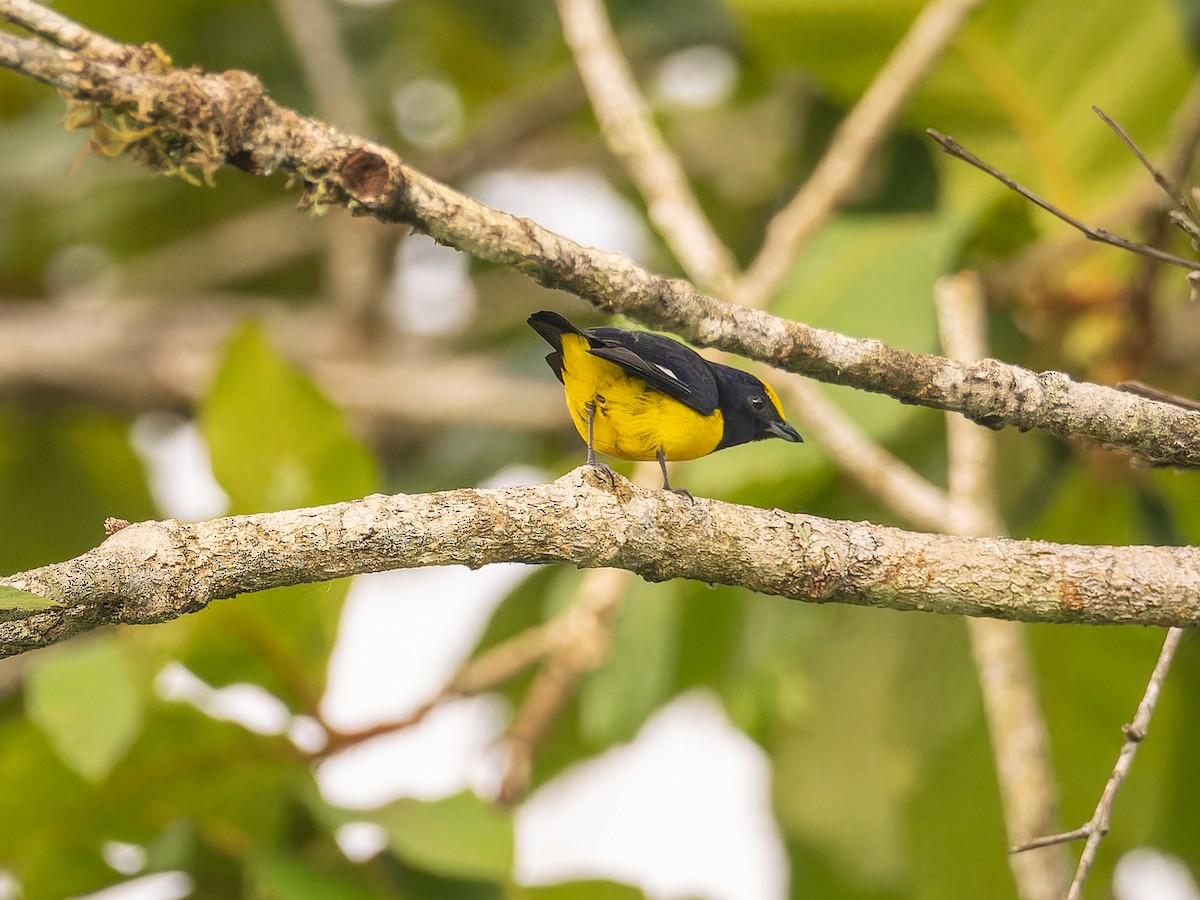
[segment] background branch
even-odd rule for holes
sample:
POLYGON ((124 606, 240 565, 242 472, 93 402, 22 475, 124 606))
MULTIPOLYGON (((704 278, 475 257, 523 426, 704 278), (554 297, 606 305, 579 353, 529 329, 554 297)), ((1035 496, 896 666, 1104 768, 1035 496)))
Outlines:
POLYGON ((355 417, 377 424, 439 425, 469 423, 479 426, 563 431, 560 389, 552 381, 511 376, 491 358, 424 351, 407 347, 368 353, 347 351, 344 319, 324 308, 297 311, 269 304, 214 300, 186 303, 115 303, 95 305, 0 304, 0 393, 10 396, 84 398, 121 409, 191 408, 207 389, 229 336, 247 318, 258 318, 282 353, 311 375, 329 397, 355 417), (450 378, 461 386, 451 393, 439 389, 450 378), (513 404, 507 399, 520 395, 523 403, 513 404), (437 404, 427 402, 432 395, 440 398, 437 404))

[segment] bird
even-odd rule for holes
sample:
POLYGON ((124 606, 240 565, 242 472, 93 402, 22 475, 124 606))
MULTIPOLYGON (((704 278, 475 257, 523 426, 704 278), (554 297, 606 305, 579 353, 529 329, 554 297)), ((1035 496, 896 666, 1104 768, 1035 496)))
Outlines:
POLYGON ((769 385, 745 371, 708 360, 681 342, 662 334, 605 326, 580 329, 555 312, 539 311, 528 317, 528 324, 554 348, 545 359, 564 387, 568 409, 577 430, 587 445, 587 465, 607 469, 596 461, 596 453, 625 460, 657 460, 663 472, 663 490, 688 493, 670 486, 666 461, 695 459, 722 449, 771 437, 799 443, 804 439, 786 420, 778 395, 769 385))

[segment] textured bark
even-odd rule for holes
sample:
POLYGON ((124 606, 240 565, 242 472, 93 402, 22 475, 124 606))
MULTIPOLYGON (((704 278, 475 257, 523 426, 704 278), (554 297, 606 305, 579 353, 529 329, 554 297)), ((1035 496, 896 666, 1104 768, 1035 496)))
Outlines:
POLYGON ((1200 621, 1200 550, 1194 548, 1077 546, 998 539, 957 538, 756 508, 638 488, 618 476, 613 486, 598 470, 581 468, 548 485, 366 498, 314 508, 223 518, 189 525, 172 520, 130 524, 81 557, 0 579, 2 583, 57 601, 58 607, 33 613, 5 612, 0 625, 0 655, 13 655, 110 623, 152 624, 201 610, 212 601, 278 586, 320 581, 380 570, 436 565, 483 565, 496 562, 562 563, 627 569, 652 582, 680 578, 732 585, 809 602, 838 602, 897 609, 1051 622, 1193 625, 1200 621))

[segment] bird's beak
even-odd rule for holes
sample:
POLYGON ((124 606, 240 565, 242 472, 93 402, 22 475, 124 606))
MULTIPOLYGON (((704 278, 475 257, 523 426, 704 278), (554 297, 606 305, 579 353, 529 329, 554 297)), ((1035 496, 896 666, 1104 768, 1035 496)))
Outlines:
POLYGON ((778 437, 791 442, 803 442, 802 436, 788 423, 781 421, 768 422, 768 430, 771 436, 778 437))

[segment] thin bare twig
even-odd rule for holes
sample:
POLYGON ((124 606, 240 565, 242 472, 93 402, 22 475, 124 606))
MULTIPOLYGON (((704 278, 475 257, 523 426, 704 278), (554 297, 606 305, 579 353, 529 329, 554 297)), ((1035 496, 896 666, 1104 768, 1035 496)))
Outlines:
POLYGON ((1174 204, 1178 205, 1182 210, 1190 212, 1190 205, 1185 197, 1180 194, 1177 187, 1151 162, 1132 138, 1124 129, 1102 110, 1097 106, 1092 106, 1093 111, 1126 145, 1134 154, 1155 182, 1174 204))
POLYGON ((435 697, 419 706, 408 715, 401 718, 379 723, 364 729, 348 731, 334 729, 322 720, 319 720, 326 732, 326 743, 310 755, 315 759, 323 759, 337 754, 352 746, 389 734, 410 728, 424 721, 437 707, 451 697, 443 691, 435 697))
POLYGON ((1043 836, 1010 847, 1010 854, 1019 854, 1034 850, 1063 844, 1086 838, 1090 832, 1090 827, 1086 825, 1071 831, 1057 833, 1043 836))
MULTIPOLYGON (((968 618, 967 629, 981 690, 1009 842, 1025 835, 1043 833, 1056 827, 1058 799, 1050 758, 1048 734, 1020 623, 968 618)), ((1003 532, 995 507, 995 439, 989 432, 957 416, 946 416, 950 510, 948 532, 976 536, 995 536, 1003 532)), ((987 353, 986 310, 980 279, 973 273, 965 272, 939 281, 934 292, 943 350, 949 356, 970 360, 987 353)), ((1069 879, 1066 856, 1059 850, 1040 854, 1010 857, 1010 865, 1021 900, 1059 900, 1069 879)))
POLYGON ((1080 828, 1067 832, 1047 836, 1013 847, 1011 853, 1022 853, 1028 850, 1086 838, 1086 842, 1067 895, 1067 900, 1079 900, 1102 840, 1108 832, 1113 804, 1117 793, 1129 773, 1140 743, 1144 740, 1165 680, 1184 633, 1184 628, 1173 627, 1168 630, 1160 653, 1132 723, 1124 727, 1125 739, 1113 770, 1108 779, 1092 818, 1080 828))
MULTIPOLYGON (((1148 246, 1161 247, 1166 240, 1172 224, 1176 224, 1190 236, 1194 248, 1197 242, 1197 213, 1195 205, 1178 187, 1191 170, 1200 138, 1200 76, 1193 79, 1186 96, 1176 112, 1166 153, 1166 171, 1160 172, 1148 162, 1145 156, 1124 131, 1114 124, 1113 128, 1131 148, 1178 209, 1166 216, 1159 214, 1156 206, 1144 241, 1148 246)), ((1153 355, 1157 326, 1152 300, 1155 286, 1162 270, 1155 260, 1143 258, 1125 289, 1126 302, 1132 319, 1130 335, 1126 341, 1126 363, 1130 371, 1137 373, 1153 355)), ((1106 121, 1110 120, 1097 110, 1106 121)))
POLYGON ((438 693, 405 716, 355 731, 340 731, 325 725, 328 735, 327 743, 315 755, 322 758, 335 754, 348 747, 382 735, 409 728, 419 723, 442 704, 455 699, 477 696, 500 687, 523 671, 546 657, 562 640, 557 634, 563 630, 564 613, 549 622, 530 628, 495 646, 476 657, 465 661, 438 693))
POLYGON ((1073 227, 1090 240, 1106 244, 1153 259, 1195 271, 1200 270, 1200 260, 1186 258, 1130 240, 1103 229, 1093 227, 1071 215, 1038 195, 993 166, 968 151, 955 140, 933 129, 927 129, 926 133, 949 154, 983 171, 1026 199, 1073 227))
POLYGON ((867 162, 883 140, 902 107, 980 0, 933 0, 920 13, 865 92, 839 126, 820 161, 798 193, 769 223, 762 248, 735 286, 732 297, 741 305, 763 308, 789 272, 804 242, 853 188, 867 162))
POLYGON ((1192 241, 1194 248, 1200 241, 1200 215, 1197 211, 1195 203, 1184 193, 1151 162, 1132 138, 1122 127, 1097 107, 1093 106, 1093 110, 1120 138, 1135 155, 1156 183, 1176 207, 1168 216, 1168 220, 1172 221, 1188 234, 1192 241))

